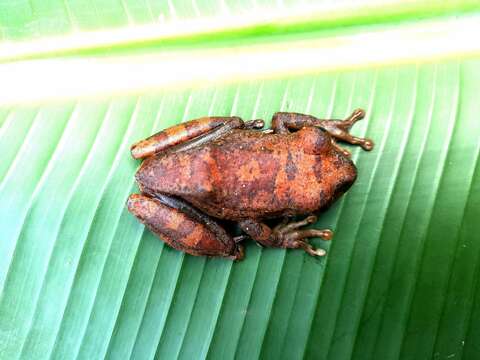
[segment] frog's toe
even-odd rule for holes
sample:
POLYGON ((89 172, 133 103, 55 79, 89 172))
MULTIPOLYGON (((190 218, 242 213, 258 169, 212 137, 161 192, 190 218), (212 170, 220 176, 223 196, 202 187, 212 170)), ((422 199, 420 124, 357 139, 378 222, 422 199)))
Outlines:
POLYGON ((238 245, 237 243, 235 250, 235 252, 230 258, 235 261, 240 261, 244 259, 245 255, 245 249, 243 245, 238 245))
POLYGON ((312 224, 317 222, 318 218, 314 215, 311 215, 300 221, 294 221, 288 222, 289 220, 288 218, 284 218, 282 222, 274 229, 279 233, 286 233, 304 226, 312 224))
POLYGON ((265 121, 261 119, 255 119, 257 120, 252 120, 245 122, 245 128, 248 129, 262 129, 265 125, 265 121))
POLYGON ((366 115, 365 110, 364 110, 360 108, 356 108, 352 113, 349 118, 351 120, 357 121, 363 119, 365 116, 366 115))
POLYGON ((283 233, 284 237, 287 241, 293 241, 300 240, 308 238, 317 237, 321 238, 324 240, 331 240, 333 236, 333 232, 329 229, 317 230, 319 229, 307 229, 305 230, 299 230, 291 231, 287 233, 283 233))
POLYGON ((318 248, 314 248, 309 244, 305 242, 300 242, 300 243, 299 247, 304 249, 308 254, 312 256, 316 256, 321 257, 326 255, 326 251, 324 249, 318 248))
POLYGON ((311 216, 308 216, 305 220, 310 224, 316 223, 318 219, 317 216, 313 215, 309 215, 311 216))
POLYGON ((371 139, 365 138, 366 139, 362 139, 361 143, 360 141, 360 145, 364 150, 368 151, 371 151, 373 149, 374 145, 373 141, 371 139))
POLYGON ((327 252, 323 249, 315 248, 310 244, 306 240, 307 238, 318 237, 324 240, 331 240, 333 236, 333 232, 328 229, 321 230, 315 229, 307 229, 305 230, 298 230, 290 231, 287 233, 283 233, 280 235, 283 239, 282 247, 287 248, 301 248, 309 254, 313 256, 324 256, 327 252))

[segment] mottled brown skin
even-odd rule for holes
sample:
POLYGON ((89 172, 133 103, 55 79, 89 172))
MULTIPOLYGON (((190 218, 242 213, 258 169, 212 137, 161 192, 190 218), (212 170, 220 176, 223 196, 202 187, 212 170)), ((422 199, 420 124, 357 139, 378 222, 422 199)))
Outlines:
POLYGON ((194 120, 165 130, 132 146, 132 155, 136 158, 146 158, 135 176, 143 195, 133 194, 128 201, 128 209, 151 230, 171 246, 193 255, 223 256, 238 259, 243 258, 243 250, 238 243, 244 237, 232 238, 214 219, 229 220, 237 223, 246 234, 263 246, 289 248, 302 248, 310 254, 320 256, 326 253, 320 249, 314 249, 304 240, 310 237, 320 237, 328 241, 332 236, 331 230, 298 229, 303 226, 316 222, 316 217, 311 215, 325 209, 350 188, 357 176, 356 167, 349 158, 349 153, 335 143, 334 138, 361 146, 366 150, 371 150, 373 144, 370 140, 354 137, 347 132, 353 124, 364 116, 363 110, 356 110, 347 120, 323 120, 307 115, 292 113, 276 113, 272 120, 272 130, 258 131, 264 121, 256 120, 244 123, 239 117, 211 117, 194 120), (310 215, 303 221, 282 223, 272 229, 264 223, 265 219, 299 216, 310 215))
POLYGON ((134 194, 130 196, 128 204, 129 210, 151 229, 153 233, 162 238, 171 246, 178 250, 186 252, 195 255, 205 255, 220 256, 236 258, 243 255, 227 233, 220 226, 218 231, 212 231, 200 221, 196 221, 184 213, 176 209, 163 204, 157 199, 139 194, 134 194))

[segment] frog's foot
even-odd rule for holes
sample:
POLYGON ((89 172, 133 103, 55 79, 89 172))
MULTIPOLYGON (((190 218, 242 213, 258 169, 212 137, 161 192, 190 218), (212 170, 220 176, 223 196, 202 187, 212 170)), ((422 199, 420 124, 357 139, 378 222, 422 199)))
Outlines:
POLYGON ((280 247, 287 248, 302 248, 309 254, 313 256, 324 256, 327 252, 322 249, 316 249, 312 247, 312 245, 307 242, 306 239, 314 237, 318 237, 324 240, 330 240, 333 236, 333 232, 328 229, 321 230, 315 229, 311 229, 299 230, 299 228, 316 222, 318 217, 311 215, 301 221, 296 222, 292 222, 285 224, 281 224, 274 228, 273 232, 273 236, 276 237, 280 247))
MULTIPOLYGON (((369 151, 373 149, 373 141, 367 138, 362 138, 354 136, 349 133, 350 128, 359 120, 363 119, 365 116, 365 111, 361 109, 356 109, 347 119, 343 120, 320 120, 319 126, 330 134, 333 138, 355 145, 361 146, 364 150, 369 151)), ((340 147, 333 141, 335 147, 341 151, 347 156, 350 154, 345 150, 340 147)))
POLYGON ((248 219, 244 220, 239 223, 240 227, 254 240, 261 245, 266 247, 289 248, 299 248, 303 249, 312 256, 323 256, 326 254, 325 250, 313 248, 305 239, 315 237, 319 237, 325 240, 330 240, 333 235, 331 230, 306 229, 302 230, 298 228, 317 222, 317 217, 312 215, 301 221, 295 222, 290 222, 284 221, 272 229, 267 225, 254 219, 248 219))

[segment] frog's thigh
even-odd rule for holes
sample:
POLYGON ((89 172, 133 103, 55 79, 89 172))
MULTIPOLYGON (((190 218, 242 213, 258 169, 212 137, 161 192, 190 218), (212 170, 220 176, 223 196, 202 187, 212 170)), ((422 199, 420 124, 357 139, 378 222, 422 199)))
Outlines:
POLYGON ((217 224, 210 220, 206 223, 200 219, 197 211, 187 204, 179 200, 163 195, 159 199, 139 194, 132 194, 127 201, 128 210, 133 214, 148 228, 155 234, 172 247, 178 250, 183 251, 192 255, 202 255, 228 257, 235 259, 241 258, 242 252, 231 237, 217 224), (173 202, 168 203, 169 199, 173 202))

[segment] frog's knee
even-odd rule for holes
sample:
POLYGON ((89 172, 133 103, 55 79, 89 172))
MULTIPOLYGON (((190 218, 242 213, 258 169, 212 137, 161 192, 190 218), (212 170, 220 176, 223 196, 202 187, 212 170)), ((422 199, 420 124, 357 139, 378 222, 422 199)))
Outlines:
POLYGON ((331 138, 329 134, 322 130, 318 128, 314 127, 305 127, 296 133, 298 137, 299 142, 305 153, 319 155, 326 153, 332 147, 331 138))

